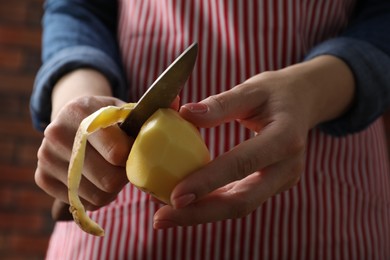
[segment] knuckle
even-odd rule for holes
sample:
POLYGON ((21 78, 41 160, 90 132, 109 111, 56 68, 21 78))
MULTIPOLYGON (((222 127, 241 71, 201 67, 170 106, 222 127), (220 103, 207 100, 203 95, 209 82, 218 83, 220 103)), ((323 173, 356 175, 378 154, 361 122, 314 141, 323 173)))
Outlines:
MULTIPOLYGON (((126 181, 126 177, 123 177, 123 179, 118 177, 114 177, 117 175, 115 174, 111 174, 110 177, 107 175, 100 180, 100 188, 103 192, 108 193, 116 193, 120 191, 126 181)), ((126 176, 126 174, 123 175, 126 176)))
POLYGON ((65 127, 57 121, 54 121, 48 125, 44 131, 44 135, 45 139, 55 141, 59 139, 58 137, 60 136, 63 131, 63 127, 65 127))
MULTIPOLYGON (((66 122, 62 122, 58 120, 56 120, 49 124, 47 128, 45 129, 44 134, 44 138, 41 147, 43 148, 43 152, 49 153, 50 148, 58 153, 59 151, 64 152, 70 149, 72 144, 73 143, 69 143, 70 138, 71 139, 73 140, 74 136, 69 135, 68 126, 66 126, 66 122)), ((74 133, 75 135, 75 130, 74 133)))
POLYGON ((223 113, 224 112, 229 110, 229 104, 228 100, 223 96, 225 95, 213 95, 208 98, 209 100, 217 110, 223 113))
POLYGON ((51 153, 47 139, 43 139, 42 143, 37 152, 36 157, 37 155, 38 164, 43 166, 52 164, 51 163, 50 157, 51 159, 52 157, 51 153))
POLYGON ((288 143, 285 150, 286 156, 288 156, 302 153, 305 149, 306 145, 306 139, 301 137, 302 136, 298 135, 296 136, 292 136, 288 137, 288 139, 286 143, 288 143))
POLYGON ((47 158, 47 153, 44 145, 42 144, 39 148, 37 152, 37 156, 38 164, 40 164, 45 161, 45 158, 47 158))
POLYGON ((64 113, 74 115, 72 116, 78 115, 82 115, 91 104, 91 97, 87 97, 83 96, 83 97, 78 98, 69 102, 63 109, 64 109, 64 113))
POLYGON ((48 185, 49 181, 49 178, 45 172, 38 167, 35 172, 34 176, 34 180, 38 187, 39 187, 43 190, 47 190, 48 185))
POLYGON ((105 177, 101 183, 101 187, 103 191, 108 193, 113 192, 117 191, 116 190, 116 186, 115 183, 111 180, 109 180, 106 178, 105 177))
POLYGON ((79 123, 83 119, 101 107, 106 105, 98 98, 94 96, 83 96, 71 101, 63 108, 63 113, 61 113, 67 117, 67 118, 71 118, 79 123))
POLYGON ((80 111, 84 111, 89 110, 94 108, 101 103, 97 97, 93 96, 83 96, 69 102, 68 106, 66 107, 70 110, 80 111))
POLYGON ((105 159, 111 164, 115 166, 121 166, 126 160, 129 152, 126 146, 116 142, 108 142, 104 149, 105 159))
POLYGON ((42 186, 45 182, 46 183, 49 178, 48 174, 46 172, 50 165, 50 159, 47 150, 45 149, 40 148, 38 151, 37 155, 38 159, 37 164, 37 168, 35 172, 34 179, 35 177, 35 182, 41 187, 40 183, 42 186))

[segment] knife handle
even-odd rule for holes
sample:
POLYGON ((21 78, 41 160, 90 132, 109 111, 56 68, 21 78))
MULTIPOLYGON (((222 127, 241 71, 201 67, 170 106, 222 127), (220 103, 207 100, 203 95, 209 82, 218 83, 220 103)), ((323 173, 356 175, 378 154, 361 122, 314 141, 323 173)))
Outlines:
POLYGON ((73 220, 73 217, 69 210, 69 204, 63 202, 57 199, 56 198, 52 205, 51 214, 54 221, 68 221, 73 220))

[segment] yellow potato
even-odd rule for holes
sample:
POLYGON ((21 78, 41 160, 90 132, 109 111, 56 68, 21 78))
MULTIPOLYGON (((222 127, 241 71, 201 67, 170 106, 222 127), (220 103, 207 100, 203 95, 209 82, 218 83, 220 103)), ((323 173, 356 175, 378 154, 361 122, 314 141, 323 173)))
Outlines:
POLYGON ((187 175, 205 164, 210 160, 209 152, 198 131, 193 125, 185 120, 175 111, 171 109, 160 109, 153 114, 143 125, 134 143, 126 164, 126 170, 129 181, 142 190, 148 192, 165 203, 170 204, 170 194, 177 183, 187 175))
MULTIPOLYGON (((136 186, 163 201, 169 203, 170 194, 175 185, 188 174, 205 164, 210 160, 209 152, 198 131, 193 125, 181 118, 176 111, 169 109, 160 109, 152 115, 142 127, 133 145, 127 161, 126 170, 129 181, 136 186)), ((75 221, 85 232, 99 236, 104 236, 104 230, 86 214, 85 209, 78 196, 78 191, 82 173, 87 136, 100 129, 122 122, 131 111, 135 104, 127 104, 122 107, 109 106, 100 109, 83 120, 80 125, 74 141, 68 172, 68 194, 71 212, 75 221)))

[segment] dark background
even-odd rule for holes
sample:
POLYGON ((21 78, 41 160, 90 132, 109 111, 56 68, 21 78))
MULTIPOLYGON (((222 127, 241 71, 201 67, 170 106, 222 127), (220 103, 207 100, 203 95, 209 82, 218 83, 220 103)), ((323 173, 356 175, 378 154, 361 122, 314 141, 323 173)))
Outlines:
MULTIPOLYGON (((34 174, 36 163, 36 153, 43 135, 32 128, 29 112, 29 100, 35 75, 40 65, 41 22, 43 0, 0 0, 0 259, 43 259, 53 224, 50 215, 52 199, 37 187, 34 182, 34 174)), ((385 118, 387 133, 390 138, 390 113, 386 113, 385 118)))

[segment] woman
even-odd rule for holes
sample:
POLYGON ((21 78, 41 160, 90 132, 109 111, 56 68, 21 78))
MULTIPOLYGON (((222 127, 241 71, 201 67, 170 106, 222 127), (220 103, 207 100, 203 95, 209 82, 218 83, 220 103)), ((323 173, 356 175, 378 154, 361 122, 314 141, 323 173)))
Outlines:
POLYGON ((84 233, 72 222, 57 222, 47 254, 47 258, 172 259, 315 259, 323 258, 380 259, 389 258, 390 228, 389 218, 390 208, 389 168, 382 123, 379 117, 389 103, 389 73, 390 64, 389 31, 390 26, 389 4, 385 1, 266 1, 102 1, 50 1, 46 3, 44 22, 43 65, 38 74, 31 103, 35 125, 46 132, 38 154, 38 166, 35 176, 37 184, 58 201, 67 202, 66 173, 74 134, 81 120, 101 106, 122 104, 124 100, 136 101, 153 81, 184 48, 196 40, 200 47, 197 65, 181 96, 181 115, 202 129, 202 133, 214 159, 210 164, 194 173, 177 185, 171 196, 173 207, 159 205, 127 182, 124 167, 132 142, 118 127, 111 127, 91 136, 80 191, 91 217, 101 224, 106 231, 105 238, 95 238, 84 233))

